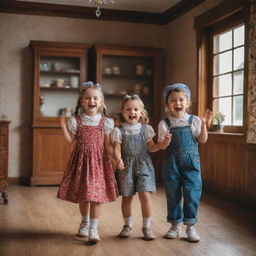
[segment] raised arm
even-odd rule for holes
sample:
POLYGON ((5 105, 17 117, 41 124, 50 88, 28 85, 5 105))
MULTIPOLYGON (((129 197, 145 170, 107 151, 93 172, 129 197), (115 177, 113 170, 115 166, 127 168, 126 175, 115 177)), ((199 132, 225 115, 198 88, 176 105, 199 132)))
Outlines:
POLYGON ((213 117, 213 114, 208 108, 202 116, 200 116, 202 122, 201 127, 201 132, 199 136, 197 138, 198 142, 201 143, 206 143, 208 138, 208 133, 207 129, 210 125, 213 117))
POLYGON ((74 140, 74 136, 70 134, 70 133, 67 128, 66 121, 66 120, 64 116, 60 116, 60 123, 62 130, 63 134, 65 138, 68 143, 72 143, 74 140))

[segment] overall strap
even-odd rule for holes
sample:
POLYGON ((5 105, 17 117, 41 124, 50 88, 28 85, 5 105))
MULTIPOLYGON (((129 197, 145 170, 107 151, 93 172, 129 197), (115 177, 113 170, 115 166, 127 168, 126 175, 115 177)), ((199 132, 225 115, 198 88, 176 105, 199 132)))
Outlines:
POLYGON ((121 132, 122 138, 124 134, 124 130, 123 126, 120 126, 119 128, 121 132))
POLYGON ((141 123, 140 134, 140 135, 144 135, 145 134, 146 126, 146 125, 141 123))
POLYGON ((103 128, 105 121, 105 117, 102 116, 98 125, 100 128, 103 128))
POLYGON ((172 128, 171 127, 171 123, 169 119, 170 118, 165 118, 167 119, 164 119, 167 125, 168 129, 172 128))
POLYGON ((193 118, 193 115, 190 115, 188 123, 191 127, 192 124, 193 118))

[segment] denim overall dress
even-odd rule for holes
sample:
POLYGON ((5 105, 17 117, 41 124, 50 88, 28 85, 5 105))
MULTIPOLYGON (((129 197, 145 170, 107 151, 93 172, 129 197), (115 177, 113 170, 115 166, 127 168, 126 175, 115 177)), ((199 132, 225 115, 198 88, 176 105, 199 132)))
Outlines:
POLYGON ((192 133, 191 128, 193 118, 192 114, 189 119, 188 126, 180 127, 173 127, 169 119, 165 119, 166 122, 172 135, 171 142, 167 149, 167 153, 163 167, 163 175, 167 200, 167 210, 168 212, 167 221, 171 223, 177 223, 184 222, 184 224, 193 224, 197 222, 197 212, 201 195, 202 185, 200 171, 200 162, 198 148, 198 144, 192 133))
POLYGON ((119 190, 119 194, 127 197, 133 195, 137 192, 154 192, 156 191, 154 167, 153 166, 152 161, 147 151, 147 143, 145 137, 145 131, 146 127, 143 123, 141 125, 140 133, 136 135, 126 135, 124 130, 121 126, 120 130, 122 135, 122 143, 121 147, 122 157, 125 167, 125 170, 118 170, 116 174, 117 181, 119 190))

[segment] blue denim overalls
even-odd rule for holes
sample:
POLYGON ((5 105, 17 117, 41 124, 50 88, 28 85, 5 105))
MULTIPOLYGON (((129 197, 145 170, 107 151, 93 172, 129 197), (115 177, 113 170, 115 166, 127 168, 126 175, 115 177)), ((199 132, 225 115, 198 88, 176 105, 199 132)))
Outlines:
POLYGON ((147 149, 147 143, 145 137, 145 132, 146 126, 142 123, 140 133, 136 135, 126 135, 124 129, 120 128, 122 135, 122 147, 121 145, 122 153, 122 158, 125 166, 125 170, 117 170, 116 175, 119 190, 119 194, 123 196, 129 196, 133 195, 137 192, 156 192, 155 178, 155 174, 153 165, 147 149))
POLYGON ((163 175, 165 186, 167 201, 167 208, 168 212, 167 221, 171 223, 177 223, 184 222, 184 224, 193 224, 197 222, 197 212, 201 195, 202 185, 200 171, 200 162, 198 148, 198 144, 192 133, 191 128, 193 117, 193 115, 190 116, 188 126, 180 127, 172 127, 171 123, 169 119, 165 119, 172 135, 171 142, 167 149, 167 153, 163 167, 163 175))

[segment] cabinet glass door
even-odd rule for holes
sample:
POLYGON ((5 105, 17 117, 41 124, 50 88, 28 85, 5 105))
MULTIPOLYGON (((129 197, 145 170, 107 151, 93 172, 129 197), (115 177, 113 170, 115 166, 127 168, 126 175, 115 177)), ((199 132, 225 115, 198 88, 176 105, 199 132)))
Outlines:
POLYGON ((142 99, 145 105, 146 109, 150 114, 153 108, 153 85, 154 81, 153 66, 154 62, 153 58, 147 57, 136 57, 108 55, 103 55, 103 62, 101 73, 102 71, 102 80, 103 90, 105 97, 107 108, 109 114, 115 113, 120 110, 120 106, 121 102, 123 96, 127 94, 131 95, 134 94, 138 94, 142 99))
POLYGON ((41 54, 40 58, 39 69, 40 69, 39 76, 40 99, 39 104, 39 115, 42 117, 56 117, 62 114, 68 117, 70 116, 76 106, 79 94, 80 82, 80 58, 76 57, 42 56, 41 54))

